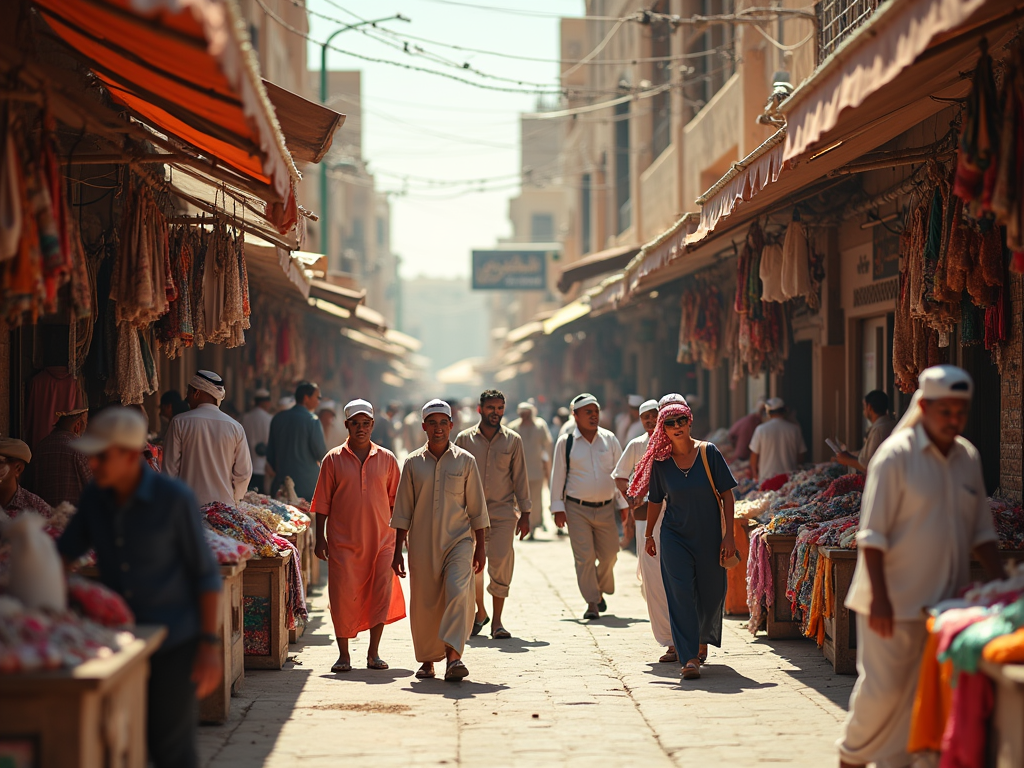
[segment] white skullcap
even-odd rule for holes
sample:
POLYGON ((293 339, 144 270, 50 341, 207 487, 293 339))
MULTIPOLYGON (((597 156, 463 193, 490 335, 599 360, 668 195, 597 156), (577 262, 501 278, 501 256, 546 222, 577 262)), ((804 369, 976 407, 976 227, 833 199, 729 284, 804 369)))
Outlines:
POLYGON ((318 412, 325 411, 329 411, 333 413, 337 413, 337 404, 333 399, 328 399, 321 402, 318 409, 318 412))
POLYGON ((628 395, 627 402, 630 408, 639 408, 643 404, 644 400, 642 396, 634 394, 628 395))
POLYGON ((519 403, 517 407, 517 412, 530 411, 536 414, 536 406, 529 402, 525 401, 519 403))
POLYGON ((641 415, 648 412, 653 411, 659 410, 659 405, 658 401, 652 399, 644 402, 639 406, 639 411, 641 415))
POLYGON ((583 393, 574 397, 570 404, 570 409, 573 411, 588 405, 596 405, 600 407, 599 403, 595 396, 589 393, 583 393))
POLYGON ((680 393, 670 393, 663 396, 658 402, 658 406, 659 410, 664 409, 667 405, 676 403, 681 404, 688 405, 686 400, 680 393))
POLYGON ((374 419, 374 412, 372 404, 363 399, 355 399, 346 404, 344 408, 344 417, 347 420, 358 414, 365 414, 374 419))
POLYGON ((206 370, 198 370, 194 376, 190 379, 189 385, 195 389, 206 393, 212 396, 219 402, 223 400, 226 394, 223 378, 214 372, 206 370))
POLYGON ((278 402, 278 406, 283 409, 290 409, 296 405, 296 401, 294 397, 295 396, 287 395, 281 397, 278 402))
POLYGON ((766 407, 768 411, 776 411, 785 408, 785 401, 781 398, 776 397, 766 400, 766 407))
POLYGON ((255 399, 269 399, 271 395, 268 389, 264 388, 260 388, 255 391, 254 396, 255 399))
POLYGON ((422 409, 422 417, 423 419, 432 414, 440 413, 452 418, 452 413, 450 405, 445 401, 438 399, 433 399, 426 403, 422 409))

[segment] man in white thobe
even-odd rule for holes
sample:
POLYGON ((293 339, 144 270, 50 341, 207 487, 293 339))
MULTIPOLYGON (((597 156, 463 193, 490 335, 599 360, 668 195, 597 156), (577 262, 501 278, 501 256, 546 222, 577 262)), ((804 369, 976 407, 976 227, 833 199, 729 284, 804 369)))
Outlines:
POLYGON ((242 416, 240 422, 244 430, 252 464, 252 476, 249 487, 259 493, 264 493, 266 469, 266 450, 269 439, 270 425, 273 418, 271 412, 271 399, 270 392, 266 389, 256 389, 254 396, 254 407, 242 416))
POLYGON ((200 506, 215 502, 233 505, 242 499, 248 487, 252 474, 252 465, 245 433, 239 423, 221 411, 219 406, 225 395, 223 379, 213 371, 199 370, 190 380, 187 397, 191 410, 173 417, 165 439, 164 473, 182 480, 192 488, 200 506))
POLYGON ((766 405, 768 419, 755 429, 749 445, 750 451, 750 461, 752 474, 759 482, 781 474, 790 474, 796 471, 806 455, 807 450, 800 426, 787 419, 785 402, 780 398, 771 398, 766 405))
POLYGON ((627 397, 627 410, 615 417, 614 426, 615 435, 621 446, 625 445, 633 438, 628 435, 632 430, 634 438, 643 433, 643 430, 639 414, 639 407, 644 401, 643 396, 632 394, 627 397))
POLYGON ((508 428, 518 433, 522 439, 525 456, 532 505, 531 520, 531 538, 536 530, 543 527, 543 508, 542 499, 543 487, 549 474, 552 439, 547 423, 537 415, 537 408, 531 402, 522 402, 517 406, 518 418, 509 423, 508 428))
POLYGON ((961 368, 943 365, 926 369, 919 377, 919 387, 904 418, 870 462, 862 502, 857 565, 845 606, 856 613, 858 678, 851 695, 849 713, 838 746, 842 768, 858 768, 870 763, 880 768, 903 768, 912 764, 907 748, 919 667, 927 639, 924 609, 956 595, 970 580, 971 550, 992 579, 1004 576, 977 448, 961 436, 966 425, 974 383, 961 368))

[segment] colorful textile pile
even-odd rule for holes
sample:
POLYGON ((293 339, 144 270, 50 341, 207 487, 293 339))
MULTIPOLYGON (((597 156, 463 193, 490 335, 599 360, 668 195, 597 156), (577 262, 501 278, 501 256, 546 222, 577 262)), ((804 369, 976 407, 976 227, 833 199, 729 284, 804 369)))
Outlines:
POLYGON ((684 292, 681 298, 682 311, 677 356, 677 362, 684 364, 692 364, 699 363, 705 370, 713 370, 718 367, 722 350, 721 338, 722 334, 722 298, 717 286, 700 280, 695 287, 684 292))
POLYGON ((0 674, 13 674, 66 667, 74 667, 90 659, 107 657, 120 650, 135 638, 130 632, 113 630, 69 611, 56 614, 27 610, 20 601, 8 596, 0 596, 0 674))
POLYGON ((246 544, 251 547, 255 555, 262 557, 278 557, 278 546, 275 540, 274 531, 270 529, 261 521, 252 517, 237 509, 218 502, 214 502, 203 507, 202 511, 206 526, 214 531, 246 544))
POLYGON ((774 602, 774 586, 771 570, 770 553, 766 540, 768 534, 763 525, 750 533, 750 545, 747 564, 747 604, 750 617, 746 628, 755 635, 765 621, 766 611, 774 602))
POLYGON ((253 557, 253 550, 250 545, 216 532, 208 527, 204 531, 207 543, 213 552, 219 564, 224 565, 230 565, 243 562, 253 557))
POLYGON ((121 596, 101 583, 72 574, 68 579, 68 592, 69 604, 76 608, 80 614, 91 620, 108 627, 129 627, 135 624, 134 614, 121 596))
POLYGON ((310 527, 312 520, 308 512, 308 503, 304 512, 299 506, 282 502, 266 495, 257 493, 253 491, 248 491, 243 498, 243 504, 269 511, 287 524, 283 530, 279 528, 277 533, 294 533, 304 529, 310 527))
POLYGON ((768 491, 776 491, 780 489, 789 481, 789 474, 780 474, 765 480, 759 485, 759 490, 763 492, 768 491))

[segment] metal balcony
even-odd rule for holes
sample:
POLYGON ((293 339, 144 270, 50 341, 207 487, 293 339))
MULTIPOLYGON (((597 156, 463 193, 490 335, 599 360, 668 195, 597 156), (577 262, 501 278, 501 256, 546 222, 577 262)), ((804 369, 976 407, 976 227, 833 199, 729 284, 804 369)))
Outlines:
POLYGON ((818 63, 820 63, 835 51, 843 41, 870 18, 884 0, 820 0, 816 7, 818 19, 818 63))

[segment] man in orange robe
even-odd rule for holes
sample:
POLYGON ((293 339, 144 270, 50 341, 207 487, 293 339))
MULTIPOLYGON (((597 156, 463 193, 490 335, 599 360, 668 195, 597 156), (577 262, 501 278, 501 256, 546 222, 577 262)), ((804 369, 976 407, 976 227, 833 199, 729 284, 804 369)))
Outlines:
POLYGON ((345 425, 350 435, 342 445, 328 452, 322 462, 311 509, 316 517, 316 557, 329 562, 329 595, 331 612, 339 649, 339 657, 331 672, 347 672, 352 669, 348 641, 362 631, 370 630, 370 642, 367 651, 367 669, 385 670, 389 665, 379 657, 379 646, 384 626, 406 617, 404 597, 398 577, 391 569, 396 540, 389 526, 400 477, 399 465, 393 453, 371 442, 374 421, 372 404, 364 400, 353 400, 344 407, 345 425))

